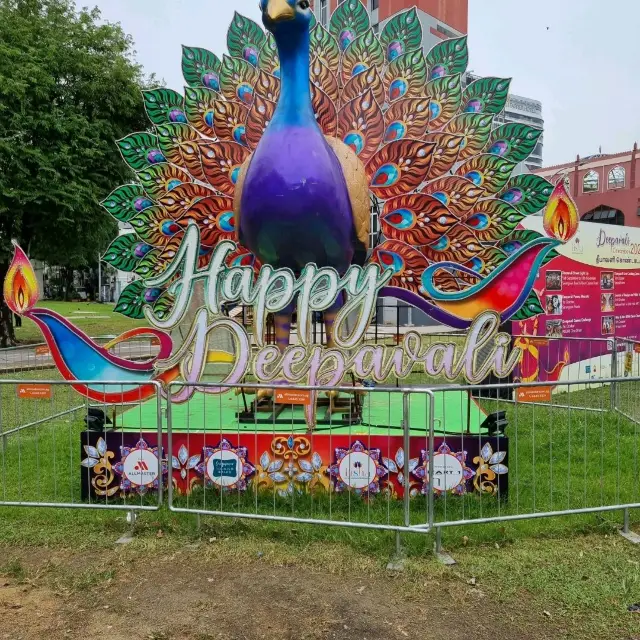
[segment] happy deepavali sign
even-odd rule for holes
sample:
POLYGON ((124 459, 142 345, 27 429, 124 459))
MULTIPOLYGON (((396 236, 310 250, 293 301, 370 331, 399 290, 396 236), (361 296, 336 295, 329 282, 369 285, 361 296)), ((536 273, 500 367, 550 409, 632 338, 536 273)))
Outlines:
MULTIPOLYGON (((341 277, 334 269, 309 264, 297 278, 291 270, 263 266, 257 276, 251 267, 225 267, 225 261, 236 246, 231 242, 218 244, 208 267, 198 269, 199 231, 195 224, 188 229, 179 251, 169 267, 162 275, 145 283, 151 287, 169 286, 169 291, 176 299, 170 315, 160 319, 149 305, 144 314, 154 327, 168 331, 181 323, 188 312, 196 283, 203 283, 206 306, 197 311, 187 338, 182 346, 170 359, 157 362, 158 370, 180 365, 182 378, 193 385, 203 378, 209 336, 219 331, 229 331, 234 341, 234 357, 230 372, 221 384, 237 386, 250 372, 260 383, 287 382, 292 384, 331 387, 339 385, 347 373, 352 372, 358 378, 383 383, 391 376, 402 380, 420 369, 430 376, 442 376, 452 381, 462 377, 473 385, 479 383, 491 374, 506 378, 520 360, 521 349, 510 350, 510 335, 499 332, 500 316, 490 310, 479 315, 468 330, 463 347, 453 342, 432 343, 425 349, 419 332, 409 331, 397 347, 362 344, 374 313, 378 296, 393 274, 391 270, 381 271, 379 265, 353 266, 341 277), (264 342, 267 316, 287 309, 295 300, 297 305, 298 343, 283 350, 264 342), (333 336, 334 348, 313 344, 311 338, 311 321, 313 313, 328 310, 343 293, 347 300, 335 319, 333 336), (241 323, 222 315, 222 305, 228 302, 252 306, 254 319, 253 336, 258 351, 253 353, 251 337, 241 323)), ((204 393, 223 393, 228 387, 199 388, 204 393)))

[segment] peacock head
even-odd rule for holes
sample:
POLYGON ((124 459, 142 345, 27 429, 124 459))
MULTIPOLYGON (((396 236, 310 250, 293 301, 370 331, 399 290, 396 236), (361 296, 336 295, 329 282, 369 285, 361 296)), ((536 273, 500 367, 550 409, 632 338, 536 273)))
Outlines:
POLYGON ((298 33, 308 30, 312 19, 312 12, 310 0, 260 0, 260 8, 262 12, 262 17, 265 28, 276 36, 298 33))

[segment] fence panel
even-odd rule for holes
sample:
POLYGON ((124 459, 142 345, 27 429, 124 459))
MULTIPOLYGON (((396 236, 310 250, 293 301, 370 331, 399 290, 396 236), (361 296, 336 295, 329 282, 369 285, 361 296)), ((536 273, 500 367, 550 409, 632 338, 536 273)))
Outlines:
MULTIPOLYGON (((57 380, 4 380, 0 381, 0 506, 61 507, 136 510, 157 510, 162 500, 162 483, 157 480, 163 476, 163 452, 143 451, 135 446, 143 439, 143 432, 135 433, 133 449, 123 433, 114 430, 114 426, 124 411, 133 412, 140 410, 145 403, 141 397, 138 402, 118 403, 116 398, 128 388, 121 382, 88 383, 99 394, 109 393, 115 401, 108 405, 88 400, 76 392, 70 382, 57 380)), ((155 391, 146 402, 155 405, 157 419, 151 424, 156 442, 161 442, 161 386, 157 383, 150 383, 150 389, 155 391)))
MULTIPOLYGON (((244 385, 224 394, 214 394, 214 384, 198 384, 199 393, 191 396, 195 388, 182 384, 170 386, 170 396, 190 397, 187 403, 169 402, 167 419, 168 457, 174 469, 174 480, 168 487, 169 506, 172 511, 198 514, 399 531, 410 530, 413 506, 404 490, 410 447, 423 447, 429 436, 431 393, 411 394, 400 389, 370 389, 363 387, 322 388, 300 387, 276 388, 276 397, 270 401, 264 394, 269 388, 264 385, 244 385), (314 429, 308 430, 304 419, 305 403, 313 393, 317 394, 318 421, 314 429), (410 425, 404 414, 412 404, 425 415, 419 425, 410 425)), ((426 499, 423 495, 424 510, 420 524, 427 525, 426 499)))
MULTIPOLYGON (((455 461, 456 454, 471 476, 475 492, 458 486, 442 491, 434 483, 432 528, 463 524, 491 522, 626 509, 640 506, 638 475, 638 459, 640 447, 639 424, 611 405, 609 384, 616 383, 618 406, 636 404, 640 388, 640 377, 616 380, 606 379, 589 384, 582 381, 561 382, 553 389, 543 384, 466 387, 473 393, 483 395, 471 404, 471 411, 488 417, 485 421, 486 428, 476 434, 465 432, 463 446, 450 457, 449 473, 459 473, 460 462, 455 461), (464 458, 471 449, 480 451, 479 459, 464 458), (487 397, 491 388, 502 391, 495 398, 487 397), (492 433, 496 437, 487 447, 487 436, 492 433), (512 391, 512 399, 503 397, 506 390, 512 391)), ((439 402, 448 405, 446 397, 463 387, 448 386, 434 389, 436 412, 439 402)), ((438 455, 439 424, 435 424, 436 442, 430 456, 438 455)))

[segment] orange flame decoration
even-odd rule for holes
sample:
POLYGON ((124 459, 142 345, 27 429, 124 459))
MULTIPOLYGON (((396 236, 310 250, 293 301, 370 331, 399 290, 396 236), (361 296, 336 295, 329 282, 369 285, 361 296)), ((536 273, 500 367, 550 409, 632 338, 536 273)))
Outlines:
POLYGON ((14 255, 5 278, 3 292, 5 301, 9 308, 15 313, 19 315, 24 315, 35 305, 39 298, 38 286, 35 272, 32 267, 30 262, 23 250, 14 242, 14 255))
POLYGON ((554 237, 564 242, 568 241, 577 233, 579 222, 579 213, 576 205, 566 188, 565 183, 565 179, 561 179, 556 186, 551 196, 543 216, 543 221, 544 229, 550 237, 554 237))

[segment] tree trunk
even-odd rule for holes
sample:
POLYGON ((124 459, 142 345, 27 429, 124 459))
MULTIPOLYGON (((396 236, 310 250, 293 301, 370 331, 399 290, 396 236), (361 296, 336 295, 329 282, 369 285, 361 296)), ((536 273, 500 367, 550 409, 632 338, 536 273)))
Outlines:
MULTIPOLYGON (((5 302, 3 295, 0 301, 0 347, 4 348, 16 345, 16 341, 13 324, 13 314, 5 302)), ((0 282, 4 282, 5 277, 8 270, 8 263, 0 263, 0 282)))

